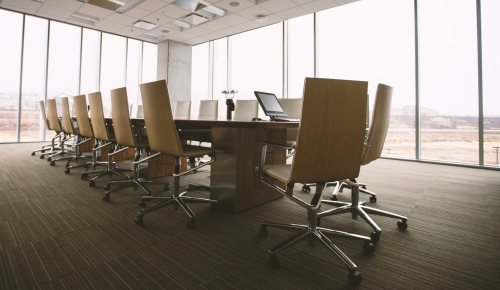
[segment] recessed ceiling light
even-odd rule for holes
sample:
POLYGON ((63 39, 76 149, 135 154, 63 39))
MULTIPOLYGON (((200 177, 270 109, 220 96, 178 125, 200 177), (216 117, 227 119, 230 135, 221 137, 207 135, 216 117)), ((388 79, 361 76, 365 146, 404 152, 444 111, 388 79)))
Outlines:
POLYGON ((136 21, 133 25, 135 27, 146 30, 151 30, 157 27, 157 25, 143 20, 138 20, 140 21, 136 21))
POLYGON ((160 31, 163 33, 168 33, 171 31, 164 29, 160 31))
POLYGON ((233 1, 228 4, 232 7, 237 7, 241 4, 240 3, 236 1, 233 1))
POLYGON ((268 16, 263 14, 260 14, 255 16, 255 20, 259 22, 264 22, 268 20, 268 16))

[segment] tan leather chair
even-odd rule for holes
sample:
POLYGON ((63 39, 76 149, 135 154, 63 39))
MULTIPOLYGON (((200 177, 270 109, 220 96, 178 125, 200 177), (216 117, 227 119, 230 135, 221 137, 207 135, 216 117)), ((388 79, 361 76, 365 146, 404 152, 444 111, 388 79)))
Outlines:
POLYGON ((218 118, 218 100, 201 100, 200 102, 198 118, 200 120, 217 120, 218 118))
MULTIPOLYGON (((317 217, 321 202, 321 194, 327 181, 358 177, 359 172, 365 132, 366 105, 367 99, 367 82, 329 79, 306 78, 304 87, 303 108, 296 147, 292 164, 264 165, 268 143, 263 145, 260 169, 261 181, 305 209, 307 213, 308 224, 304 225, 280 223, 263 223, 261 227, 261 235, 268 235, 268 227, 273 227, 298 231, 298 233, 268 251, 270 258, 269 262, 271 266, 279 266, 277 253, 303 239, 308 237, 317 239, 340 259, 349 268, 349 279, 356 283, 360 282, 361 276, 357 267, 326 235, 332 235, 360 240, 364 241, 365 250, 370 252, 374 250, 374 246, 369 237, 358 235, 317 226, 317 217), (294 195, 293 191, 295 183, 316 183, 316 191, 310 202, 305 201, 294 195), (285 184, 285 188, 275 185, 275 181, 285 184)), ((357 190, 357 185, 353 183, 353 189, 357 190)))
POLYGON ((188 191, 181 192, 180 183, 180 177, 193 172, 202 166, 210 164, 215 160, 213 150, 210 148, 181 144, 176 126, 174 122, 166 83, 165 79, 140 85, 141 94, 144 108, 144 117, 150 149, 156 153, 147 158, 153 158, 162 154, 174 157, 175 161, 173 191, 172 196, 146 196, 142 197, 142 202, 157 199, 158 203, 139 212, 134 221, 138 224, 142 224, 144 215, 150 212, 173 203, 179 205, 185 212, 188 216, 188 221, 187 225, 190 227, 195 227, 195 214, 189 207, 187 203, 193 202, 198 203, 207 203, 214 204, 218 201, 207 199, 187 196, 188 191), (180 158, 185 157, 192 158, 206 155, 213 157, 209 160, 201 165, 180 173, 180 158))
MULTIPOLYGON (((39 103, 40 112, 46 128, 55 132, 55 136, 51 139, 51 143, 43 146, 39 149, 32 151, 31 155, 34 156, 36 155, 36 152, 40 152, 40 158, 43 159, 45 158, 45 155, 52 155, 56 153, 60 148, 60 144, 64 134, 60 130, 58 131, 55 129, 60 129, 60 125, 54 124, 52 125, 47 117, 45 108, 45 104, 42 100, 39 103)), ((55 104, 55 100, 49 100, 51 103, 50 107, 52 112, 57 116, 57 112, 55 104), (53 108, 51 107, 53 102, 53 108)))
MULTIPOLYGON (((292 98, 288 99, 278 99, 284 111, 286 112, 287 116, 286 118, 295 119, 300 119, 302 110, 302 98, 292 98)), ((287 128, 287 146, 294 148, 295 146, 298 133, 298 128, 287 128)), ((289 157, 293 154, 293 150, 290 150, 287 157, 289 157)))
MULTIPOLYGON (((376 242, 380 239, 381 229, 370 217, 367 213, 399 219, 397 224, 399 228, 403 230, 407 228, 407 217, 370 207, 364 205, 364 202, 359 202, 359 192, 363 191, 369 194, 374 194, 366 190, 362 184, 358 190, 351 190, 351 202, 344 202, 336 201, 336 196, 341 187, 350 187, 353 182, 358 184, 356 180, 351 177, 350 182, 346 180, 342 181, 337 181, 332 200, 323 200, 322 203, 332 205, 339 207, 322 212, 317 216, 322 217, 340 214, 350 211, 354 218, 359 215, 369 224, 374 231, 371 235, 372 240, 376 242)), ((384 144, 390 120, 390 113, 392 93, 392 87, 383 84, 379 84, 377 90, 372 121, 368 133, 362 156, 362 165, 366 165, 380 157, 384 144)))
POLYGON ((236 100, 235 106, 235 110, 233 116, 233 120, 238 121, 250 121, 258 116, 258 111, 259 105, 257 100, 236 100))
POLYGON ((176 104, 174 116, 174 119, 190 119, 191 109, 191 101, 177 101, 176 104))
POLYGON ((105 169, 89 171, 82 174, 82 179, 89 180, 89 186, 94 187, 95 185, 95 181, 101 177, 117 175, 127 178, 129 177, 121 172, 126 171, 131 171, 122 169, 116 167, 108 153, 108 162, 97 161, 97 152, 106 148, 108 148, 111 154, 114 146, 114 133, 111 125, 107 125, 105 120, 101 93, 99 92, 95 92, 88 94, 90 109, 91 124, 97 146, 94 147, 92 151, 94 161, 92 167, 93 169, 97 165, 103 165, 107 167, 105 169), (89 178, 90 175, 95 175, 91 178, 89 178))
POLYGON ((115 141, 117 146, 114 152, 109 155, 110 161, 112 161, 113 156, 129 148, 134 148, 136 153, 133 163, 132 175, 123 180, 119 180, 108 182, 105 187, 106 191, 103 197, 103 201, 109 201, 111 193, 125 188, 131 186, 138 186, 148 194, 151 194, 150 190, 145 186, 148 184, 161 184, 165 185, 165 190, 168 189, 168 184, 155 182, 147 180, 139 176, 140 170, 140 166, 147 164, 147 160, 141 160, 141 152, 144 148, 150 150, 146 139, 142 139, 135 136, 140 134, 134 134, 133 126, 129 117, 127 91, 125 87, 111 90, 111 101, 112 107, 111 111, 115 136, 115 141))

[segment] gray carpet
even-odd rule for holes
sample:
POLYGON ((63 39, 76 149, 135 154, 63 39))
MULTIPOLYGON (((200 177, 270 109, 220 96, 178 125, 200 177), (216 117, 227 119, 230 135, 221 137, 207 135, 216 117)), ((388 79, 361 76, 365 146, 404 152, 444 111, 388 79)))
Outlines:
MULTIPOLYGON (((145 216, 143 227, 132 222, 141 192, 130 189, 112 194, 110 203, 102 202, 103 182, 92 188, 80 180, 79 169, 64 175, 64 163, 51 167, 46 161, 29 155, 40 144, 5 144, 0 147, 0 289, 58 288, 75 289, 102 288, 134 289, 157 288, 180 289, 336 289, 351 288, 347 280, 347 271, 341 262, 318 243, 300 243, 280 253, 281 266, 275 270, 268 267, 266 250, 289 236, 289 232, 272 229, 267 237, 258 237, 260 221, 304 223, 305 211, 286 199, 281 199, 237 215, 211 210, 205 205, 192 205, 198 217, 196 230, 186 228, 186 218, 182 211, 169 207, 145 216)), ((363 276, 361 289, 491 289, 500 288, 500 228, 496 219, 500 203, 500 172, 390 160, 379 160, 363 168, 359 180, 367 183, 369 188, 379 194, 378 202, 372 206, 409 216, 408 231, 398 231, 395 220, 379 217, 373 217, 384 230, 374 255, 364 255, 361 242, 337 238, 334 242, 357 263, 363 276)), ((369 235, 371 229, 360 220, 353 220, 347 215, 323 219, 322 226, 369 235)), ((208 171, 188 177, 185 182, 208 183, 208 171)), ((346 200, 349 194, 345 193, 340 198, 346 200)))

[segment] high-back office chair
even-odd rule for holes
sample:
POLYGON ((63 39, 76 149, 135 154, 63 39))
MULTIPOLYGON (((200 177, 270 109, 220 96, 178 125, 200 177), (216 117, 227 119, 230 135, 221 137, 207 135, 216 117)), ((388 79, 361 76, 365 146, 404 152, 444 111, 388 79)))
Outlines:
POLYGON ((112 128, 106 124, 106 121, 104 117, 104 113, 102 101, 102 97, 100 92, 96 92, 88 94, 90 110, 91 124, 95 140, 97 143, 92 151, 94 163, 93 166, 98 165, 105 165, 106 169, 89 171, 82 174, 82 179, 88 179, 90 187, 95 186, 95 181, 104 176, 111 176, 114 174, 127 178, 129 177, 123 174, 121 169, 115 167, 111 157, 108 156, 108 162, 97 161, 97 152, 105 148, 109 148, 110 154, 114 143, 114 134, 112 128), (89 179, 89 175, 94 175, 93 177, 89 179))
POLYGON ((143 107, 142 105, 137 105, 137 108, 135 116, 136 118, 140 118, 140 119, 144 118, 143 107))
MULTIPOLYGON (((269 227, 297 230, 298 233, 269 250, 271 267, 279 265, 279 261, 276 254, 286 248, 307 237, 312 237, 317 239, 340 259, 349 269, 349 279, 354 282, 359 282, 361 277, 356 265, 325 235, 328 234, 362 240, 366 251, 373 251, 374 247, 369 237, 318 227, 317 222, 318 211, 321 204, 321 195, 326 182, 333 180, 348 179, 357 177, 359 173, 365 130, 366 107, 367 97, 367 82, 343 80, 306 78, 304 87, 303 108, 296 149, 292 164, 265 165, 266 147, 273 144, 263 145, 260 172, 261 181, 307 210, 308 225, 274 223, 263 223, 261 229, 261 235, 267 235, 269 227), (295 183, 316 183, 316 191, 310 202, 302 200, 295 196, 293 192, 295 183), (286 185, 286 189, 275 185, 273 181, 277 181, 286 185)), ((357 184, 352 183, 353 189, 357 191, 357 184)))
MULTIPOLYGON (((287 113, 287 118, 296 119, 300 119, 302 111, 302 98, 294 98, 292 99, 278 99, 283 109, 287 113)), ((287 145, 290 147, 295 147, 297 137, 298 133, 298 128, 287 128, 287 145)), ((289 157, 293 154, 293 150, 289 152, 288 157, 289 157)))
MULTIPOLYGON (((54 133, 56 133, 54 137, 52 139, 50 144, 43 145, 40 149, 35 149, 37 150, 32 151, 31 156, 35 156, 37 152, 41 152, 40 158, 44 159, 44 155, 43 153, 48 150, 54 151, 55 150, 57 145, 55 142, 57 139, 61 140, 61 134, 56 132, 54 133)), ((43 120, 45 127, 49 129, 49 123, 46 114, 44 101, 39 101, 39 105, 41 116, 43 120)))
MULTIPOLYGON (((392 91, 392 87, 383 84, 379 84, 377 90, 372 120, 368 133, 362 156, 362 165, 365 165, 379 158, 383 148, 390 120, 390 114, 392 91)), ((359 202, 359 192, 364 189, 360 186, 359 190, 351 190, 351 202, 340 202, 335 200, 322 200, 323 203, 340 207, 329 210, 320 213, 317 217, 322 217, 339 214, 347 212, 351 212, 354 218, 360 215, 371 227, 374 231, 371 235, 372 239, 376 242, 380 239, 381 228, 369 217, 367 213, 399 219, 397 224, 400 229, 407 229, 407 217, 378 209, 365 206, 363 202, 359 202)), ((351 178, 350 182, 346 181, 337 181, 337 185, 334 191, 334 199, 335 199, 340 186, 349 187, 353 182, 357 184, 357 180, 351 178)))
MULTIPOLYGON (((140 177, 140 166, 148 161, 144 159, 141 161, 141 153, 142 149, 148 148, 147 139, 143 138, 139 138, 133 129, 133 126, 129 117, 127 92, 125 87, 124 87, 111 90, 111 103, 112 107, 111 111, 115 136, 117 147, 113 153, 109 154, 110 162, 112 161, 113 156, 129 148, 134 148, 136 153, 133 164, 132 175, 123 180, 119 180, 108 182, 105 187, 106 191, 103 197, 103 201, 109 201, 111 193, 125 188, 131 186, 137 186, 143 190, 148 194, 151 194, 150 190, 145 186, 148 184, 156 184, 156 182, 146 180, 140 177)), ((168 189, 168 183, 161 183, 165 185, 165 190, 168 189)))
POLYGON ((158 200, 159 202, 151 207, 140 211, 135 219, 135 223, 142 224, 144 214, 173 203, 178 205, 185 211, 188 216, 188 227, 195 227, 195 214, 186 203, 192 202, 201 203, 209 203, 213 204, 218 201, 207 199, 187 196, 187 191, 180 192, 180 177, 193 172, 197 169, 205 165, 211 164, 215 160, 214 155, 214 151, 210 148, 181 144, 176 126, 173 119, 167 87, 165 79, 140 85, 141 94, 144 108, 144 117, 150 148, 153 152, 159 152, 150 157, 159 156, 161 153, 175 158, 175 165, 173 177, 174 183, 173 194, 170 196, 146 196, 142 197, 142 202, 150 200, 158 200), (198 157, 206 155, 211 156, 210 161, 206 162, 201 165, 180 173, 180 157, 198 157))
POLYGON ((259 105, 257 100, 236 100, 235 107, 234 115, 233 116, 233 120, 238 121, 250 121, 258 116, 258 111, 259 105))
POLYGON ((218 116, 218 100, 201 100, 200 102, 198 118, 200 120, 217 120, 218 116))
POLYGON ((186 101, 180 100, 176 102, 174 117, 174 119, 190 119, 191 109, 191 101, 186 101))
POLYGON ((54 156, 60 152, 59 150, 61 149, 60 144, 64 134, 62 131, 60 123, 58 118, 57 111, 56 103, 55 99, 47 99, 47 112, 45 109, 44 101, 40 101, 40 107, 41 113, 45 121, 47 128, 55 132, 55 136, 51 140, 51 144, 46 146, 42 147, 42 149, 36 150, 32 152, 32 156, 34 156, 36 152, 41 152, 40 157, 42 160, 47 155, 49 155, 49 162, 51 156, 54 156))

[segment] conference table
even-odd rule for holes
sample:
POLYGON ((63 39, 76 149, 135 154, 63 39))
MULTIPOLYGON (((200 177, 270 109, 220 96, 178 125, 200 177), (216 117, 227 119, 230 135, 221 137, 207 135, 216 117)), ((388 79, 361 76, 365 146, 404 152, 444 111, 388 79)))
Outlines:
MULTIPOLYGON (((210 198, 218 200, 220 208, 230 212, 237 213, 263 204, 283 196, 260 182, 259 177, 259 171, 262 143, 267 142, 277 144, 286 144, 287 128, 295 128, 299 127, 299 122, 275 121, 237 121, 215 120, 187 120, 176 119, 175 123, 178 130, 193 129, 211 129, 212 145, 216 153, 216 161, 211 165, 210 178, 210 198)), ((286 162, 286 153, 284 149, 272 148, 272 145, 267 151, 266 164, 282 164, 286 162)), ((144 126, 144 119, 132 119, 132 123, 136 126, 144 126)))

